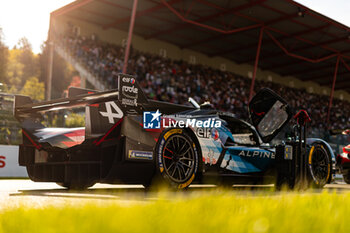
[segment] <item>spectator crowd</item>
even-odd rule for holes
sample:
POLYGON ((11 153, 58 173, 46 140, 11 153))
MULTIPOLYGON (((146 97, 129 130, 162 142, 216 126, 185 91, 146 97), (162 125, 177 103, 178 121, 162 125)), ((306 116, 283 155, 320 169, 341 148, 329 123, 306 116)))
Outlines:
MULTIPOLYGON (((249 90, 251 82, 249 78, 240 76, 228 71, 223 71, 199 64, 193 64, 180 60, 175 60, 131 49, 127 73, 135 75, 142 88, 149 98, 159 100, 182 104, 187 103, 188 98, 192 97, 198 102, 210 101, 214 108, 234 113, 238 118, 248 119, 247 107, 249 95, 249 90)), ((94 36, 88 37, 80 36, 64 35, 57 42, 62 46, 75 58, 87 68, 87 69, 111 88, 116 88, 117 73, 121 73, 123 67, 124 51, 124 47, 113 44, 100 41, 94 36)), ((329 96, 309 93, 304 89, 298 89, 285 86, 271 82, 256 80, 255 85, 255 91, 267 86, 287 100, 296 111, 300 109, 306 109, 312 119, 311 124, 314 131, 325 129, 328 108, 329 96)), ((350 128, 350 102, 334 99, 330 117, 330 128, 337 129, 350 128)))

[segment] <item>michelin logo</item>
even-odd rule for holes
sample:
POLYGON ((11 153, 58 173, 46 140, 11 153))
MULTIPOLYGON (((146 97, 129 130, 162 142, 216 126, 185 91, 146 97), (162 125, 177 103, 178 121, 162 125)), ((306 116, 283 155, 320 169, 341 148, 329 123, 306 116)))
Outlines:
POLYGON ((129 158, 134 159, 145 159, 152 160, 153 158, 153 152, 147 151, 130 150, 129 151, 129 158))

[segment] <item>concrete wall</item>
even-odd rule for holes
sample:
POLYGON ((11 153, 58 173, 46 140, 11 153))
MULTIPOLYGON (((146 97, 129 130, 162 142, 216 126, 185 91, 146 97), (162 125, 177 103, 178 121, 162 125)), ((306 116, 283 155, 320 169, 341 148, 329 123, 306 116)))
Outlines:
MULTIPOLYGON (((237 63, 221 57, 209 57, 205 55, 189 49, 182 49, 172 44, 157 40, 147 40, 134 34, 132 44, 134 48, 141 51, 156 54, 160 54, 161 49, 165 49, 168 57, 172 59, 181 59, 185 61, 191 62, 191 56, 194 56, 197 64, 202 64, 207 65, 216 69, 219 69, 225 66, 227 71, 230 71, 243 76, 251 78, 253 69, 253 66, 246 64, 242 64, 238 65, 237 63)), ((115 29, 109 29, 105 30, 99 26, 64 16, 61 16, 54 20, 53 21, 53 26, 57 34, 65 31, 69 22, 79 27, 81 35, 89 36, 93 33, 97 35, 100 40, 121 45, 127 39, 127 32, 122 31, 115 29)), ((315 93, 329 96, 332 88, 321 86, 314 82, 305 82, 291 76, 281 76, 273 72, 265 71, 259 69, 257 73, 257 80, 263 80, 270 81, 284 85, 297 88, 303 88, 307 87, 307 91, 311 93, 315 93)), ((334 92, 334 98, 342 99, 350 101, 350 94, 344 91, 338 91, 334 92)))

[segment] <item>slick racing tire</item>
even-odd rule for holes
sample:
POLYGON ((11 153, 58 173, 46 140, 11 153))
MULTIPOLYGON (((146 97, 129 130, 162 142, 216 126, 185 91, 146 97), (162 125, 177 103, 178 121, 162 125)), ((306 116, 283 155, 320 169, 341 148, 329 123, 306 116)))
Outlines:
POLYGON ((172 188, 178 189, 182 189, 186 188, 191 184, 195 177, 198 169, 199 161, 199 154, 198 149, 196 144, 186 131, 183 129, 169 129, 171 130, 166 130, 160 135, 159 139, 155 148, 156 162, 156 166, 161 182, 161 183, 165 183, 172 188))
POLYGON ((309 185, 312 187, 317 188, 321 188, 328 182, 331 175, 331 159, 328 152, 327 151, 322 144, 314 144, 311 148, 309 152, 308 157, 309 185))
POLYGON ((88 188, 93 186, 96 183, 92 182, 86 183, 83 182, 79 183, 64 182, 62 183, 56 183, 60 186, 66 188, 70 190, 83 190, 88 189, 88 188))

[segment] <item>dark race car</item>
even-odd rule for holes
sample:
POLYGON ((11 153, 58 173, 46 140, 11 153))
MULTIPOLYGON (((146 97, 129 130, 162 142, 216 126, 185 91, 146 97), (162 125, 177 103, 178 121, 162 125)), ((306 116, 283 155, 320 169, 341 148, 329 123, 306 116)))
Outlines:
POLYGON ((147 99, 133 76, 120 74, 118 78, 118 90, 100 92, 75 88, 69 90, 69 98, 33 104, 29 97, 15 96, 15 115, 22 125, 23 131, 23 142, 20 146, 19 155, 19 164, 26 167, 30 178, 34 181, 56 182, 67 188, 87 188, 97 182, 119 184, 142 184, 147 187, 152 184, 160 182, 179 189, 188 187, 191 183, 214 183, 225 184, 254 183, 276 183, 279 187, 285 183, 292 187, 300 181, 320 188, 332 180, 334 172, 333 168, 334 154, 327 143, 318 139, 307 139, 301 132, 308 115, 302 111, 297 117, 299 131, 289 140, 273 146, 269 143, 291 119, 292 113, 286 101, 269 89, 262 89, 249 103, 249 112, 252 124, 236 118, 233 114, 219 111, 211 108, 207 105, 200 106, 192 100, 193 107, 147 99), (73 108, 85 105, 85 128, 46 128, 40 123, 43 112, 73 108))

